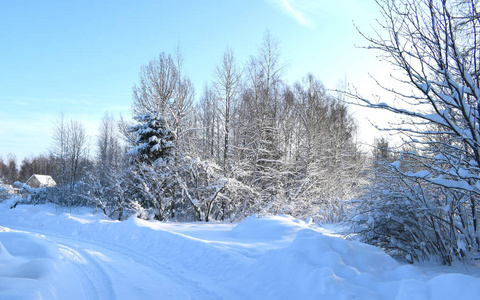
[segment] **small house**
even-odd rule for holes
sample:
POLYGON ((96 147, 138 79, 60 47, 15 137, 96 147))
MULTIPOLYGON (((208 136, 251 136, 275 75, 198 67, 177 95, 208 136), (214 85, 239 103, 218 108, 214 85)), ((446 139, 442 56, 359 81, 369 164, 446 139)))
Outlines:
POLYGON ((47 175, 43 175, 33 174, 26 182, 26 184, 33 188, 46 187, 51 187, 56 186, 56 183, 51 176, 47 175))

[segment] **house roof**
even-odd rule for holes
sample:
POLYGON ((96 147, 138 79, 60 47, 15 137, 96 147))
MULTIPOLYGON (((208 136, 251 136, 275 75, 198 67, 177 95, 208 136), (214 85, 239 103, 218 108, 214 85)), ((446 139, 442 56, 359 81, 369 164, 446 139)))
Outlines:
POLYGON ((47 185, 45 186, 52 185, 56 185, 56 183, 50 175, 45 175, 33 174, 27 181, 27 182, 33 179, 34 178, 36 178, 40 184, 41 185, 47 185))

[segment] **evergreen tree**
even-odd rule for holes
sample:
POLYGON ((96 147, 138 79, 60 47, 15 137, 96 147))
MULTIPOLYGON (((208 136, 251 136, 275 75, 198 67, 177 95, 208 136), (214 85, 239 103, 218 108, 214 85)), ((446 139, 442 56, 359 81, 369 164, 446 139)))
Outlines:
POLYGON ((175 134, 168 127, 163 117, 157 116, 150 114, 142 114, 133 118, 139 122, 137 124, 130 128, 130 132, 132 132, 137 136, 136 143, 137 144, 133 149, 129 151, 129 155, 142 162, 146 162, 152 164, 157 160, 161 158, 163 159, 167 159, 172 151, 175 134))

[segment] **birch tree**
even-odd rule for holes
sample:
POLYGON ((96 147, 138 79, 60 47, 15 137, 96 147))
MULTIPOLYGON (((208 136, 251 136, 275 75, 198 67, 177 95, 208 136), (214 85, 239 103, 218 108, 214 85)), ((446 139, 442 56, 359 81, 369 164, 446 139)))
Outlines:
POLYGON ((215 85, 217 96, 220 101, 219 113, 223 120, 223 160, 222 162, 224 173, 227 173, 229 168, 229 157, 231 138, 231 123, 233 116, 238 88, 241 77, 241 72, 237 66, 234 54, 232 50, 227 49, 223 55, 222 63, 215 68, 215 85))
POLYGON ((176 82, 177 80, 171 111, 171 116, 173 120, 172 128, 175 132, 177 139, 176 151, 185 153, 187 144, 189 144, 186 140, 190 138, 192 133, 187 126, 187 118, 191 110, 193 103, 195 92, 194 87, 189 77, 184 72, 184 59, 183 54, 178 46, 175 48, 175 66, 177 71, 176 82))
POLYGON ((204 150, 203 153, 202 158, 206 159, 207 158, 211 159, 216 158, 219 150, 216 146, 216 141, 218 137, 218 124, 217 103, 215 100, 215 93, 213 89, 206 83, 202 97, 200 99, 199 105, 197 110, 199 113, 202 126, 202 134, 200 147, 204 150))
POLYGON ((260 188, 263 192, 262 199, 260 199, 259 207, 263 206, 262 202, 268 203, 272 200, 277 199, 277 195, 282 194, 281 181, 281 170, 282 166, 280 150, 278 146, 279 131, 277 121, 277 116, 281 94, 281 83, 282 66, 280 62, 279 43, 267 32, 263 38, 263 42, 256 57, 252 57, 247 71, 249 90, 244 93, 243 98, 249 107, 248 110, 250 120, 247 124, 251 125, 247 133, 251 138, 248 144, 252 151, 253 172, 251 176, 251 184, 260 188))
POLYGON ((140 81, 139 86, 133 86, 133 111, 135 115, 140 115, 153 112, 164 117, 171 113, 171 107, 178 82, 178 71, 174 60, 171 56, 164 53, 161 53, 158 58, 153 59, 149 63, 141 68, 140 75, 140 81))

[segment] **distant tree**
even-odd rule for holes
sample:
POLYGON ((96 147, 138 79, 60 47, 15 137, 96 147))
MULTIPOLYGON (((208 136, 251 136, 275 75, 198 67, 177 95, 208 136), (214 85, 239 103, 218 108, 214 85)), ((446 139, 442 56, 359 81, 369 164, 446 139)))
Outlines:
POLYGON ((56 169, 57 167, 57 163, 55 159, 52 155, 48 154, 40 154, 40 155, 27 158, 23 159, 20 165, 18 176, 18 180, 21 182, 25 182, 34 174, 49 175, 53 177, 55 181, 57 181, 55 177, 57 173, 56 169))
POLYGON ((61 186, 68 184, 68 156, 68 145, 67 136, 68 134, 67 123, 62 113, 56 123, 53 135, 54 144, 52 152, 57 159, 59 165, 58 176, 56 173, 58 180, 58 184, 61 186))
POLYGON ((79 180, 82 172, 81 167, 82 164, 86 158, 86 135, 84 127, 80 121, 72 120, 69 125, 68 130, 67 136, 68 154, 68 164, 70 175, 70 182, 75 182, 79 180))
POLYGON ((18 180, 18 173, 17 160, 15 155, 10 153, 7 157, 7 163, 2 166, 3 174, 5 178, 7 183, 12 184, 18 180))
POLYGON ((124 210, 128 208, 128 201, 126 198, 126 191, 127 187, 125 181, 127 180, 125 172, 125 159, 124 150, 121 146, 117 121, 110 115, 107 112, 102 119, 100 125, 97 140, 97 156, 94 167, 88 170, 85 181, 86 185, 86 193, 84 197, 90 205, 94 206, 102 210, 107 216, 121 220, 124 215, 124 210))
POLYGON ((5 181, 7 180, 7 166, 4 162, 2 157, 0 157, 0 180, 5 181))
POLYGON ((376 161, 383 160, 388 161, 392 157, 392 153, 390 152, 390 148, 389 141, 384 137, 379 137, 381 138, 376 138, 374 141, 373 153, 373 157, 376 161))
POLYGON ((74 205, 78 205, 72 198, 76 189, 76 185, 84 174, 84 170, 83 166, 87 163, 86 133, 81 121, 72 120, 68 123, 62 114, 56 124, 53 136, 54 143, 54 147, 52 152, 58 164, 58 170, 59 174, 56 176, 59 180, 60 190, 59 200, 61 204, 65 204, 69 206, 74 205))
POLYGON ((295 83, 293 91, 296 103, 298 125, 295 152, 296 165, 298 169, 296 178, 298 186, 293 193, 289 195, 294 203, 294 211, 306 211, 314 209, 319 210, 314 216, 321 221, 336 222, 346 217, 347 213, 343 203, 355 195, 355 186, 363 165, 363 158, 356 144, 356 122, 348 112, 346 105, 327 93, 322 83, 309 73, 302 82, 295 83))
POLYGON ((113 117, 107 113, 106 113, 102 119, 99 130, 97 141, 98 151, 97 164, 100 178, 105 177, 109 173, 115 172, 119 170, 122 164, 123 155, 119 139, 118 125, 113 117))
POLYGON ((24 182, 26 182, 29 178, 31 175, 35 174, 34 171, 33 164, 31 160, 32 159, 24 158, 21 163, 19 173, 19 181, 24 182))

